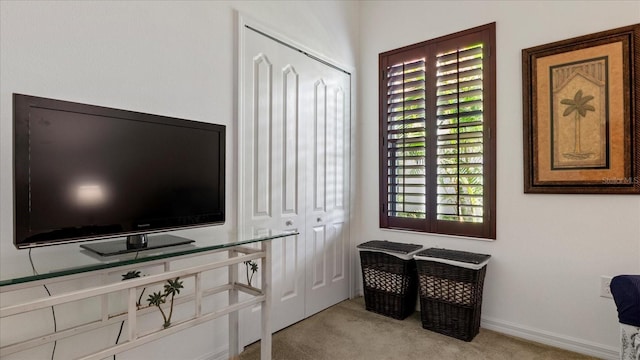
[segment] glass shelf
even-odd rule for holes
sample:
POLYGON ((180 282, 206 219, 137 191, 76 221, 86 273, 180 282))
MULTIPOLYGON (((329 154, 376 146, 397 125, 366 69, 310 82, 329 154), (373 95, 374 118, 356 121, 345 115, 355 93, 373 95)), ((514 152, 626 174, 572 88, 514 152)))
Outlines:
MULTIPOLYGON (((218 230, 208 231, 206 236, 197 236, 196 241, 189 244, 151 249, 143 249, 139 251, 111 256, 101 256, 80 247, 79 243, 73 243, 33 249, 34 254, 40 251, 46 252, 45 259, 39 258, 36 264, 37 272, 31 267, 29 258, 31 254, 29 249, 16 250, 16 257, 11 257, 14 264, 3 264, 3 270, 0 274, 0 287, 19 284, 117 267, 141 263, 222 249, 239 245, 248 244, 281 238, 299 234, 295 231, 279 231, 267 229, 239 231, 218 230)), ((161 237, 167 235, 149 235, 149 240, 157 236, 161 237)), ((104 242, 114 241, 113 238, 104 242)), ((4 261, 10 260, 3 256, 4 261)))

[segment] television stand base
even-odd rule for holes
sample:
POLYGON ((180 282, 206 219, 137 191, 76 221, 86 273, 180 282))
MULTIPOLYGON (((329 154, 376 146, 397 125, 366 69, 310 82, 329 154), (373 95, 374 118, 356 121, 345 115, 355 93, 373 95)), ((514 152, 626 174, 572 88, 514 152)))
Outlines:
POLYGON ((154 236, 148 236, 145 245, 137 248, 131 246, 127 240, 118 240, 112 241, 81 244, 80 247, 90 251, 101 256, 110 256, 141 251, 151 250, 166 247, 189 244, 195 242, 193 240, 171 235, 158 235, 154 236))

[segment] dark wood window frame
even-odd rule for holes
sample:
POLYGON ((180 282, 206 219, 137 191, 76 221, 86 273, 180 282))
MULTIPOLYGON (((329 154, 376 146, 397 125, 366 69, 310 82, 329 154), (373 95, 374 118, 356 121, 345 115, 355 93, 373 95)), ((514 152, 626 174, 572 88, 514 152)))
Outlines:
POLYGON ((385 228, 491 239, 496 239, 496 91, 495 22, 379 54, 380 186, 380 227, 385 228), (468 79, 474 79, 473 85, 468 79))

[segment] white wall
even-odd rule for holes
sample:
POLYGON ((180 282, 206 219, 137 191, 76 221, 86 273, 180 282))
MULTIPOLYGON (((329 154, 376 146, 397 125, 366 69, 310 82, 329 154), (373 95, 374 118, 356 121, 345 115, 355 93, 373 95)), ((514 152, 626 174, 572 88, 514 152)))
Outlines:
POLYGON ((617 316, 613 300, 599 297, 600 276, 640 272, 640 197, 627 195, 535 195, 523 193, 523 149, 521 49, 640 22, 640 1, 371 1, 361 3, 361 47, 359 67, 359 146, 357 154, 357 192, 355 243, 378 238, 493 254, 485 280, 483 311, 483 326, 550 343, 604 357, 615 357, 618 345, 617 316), (497 240, 493 242, 379 230, 378 225, 378 181, 376 176, 364 176, 378 170, 378 53, 494 21, 497 26, 497 240))
MULTIPOLYGON (((16 251, 12 244, 12 93, 21 93, 227 125, 227 228, 235 226, 237 173, 236 165, 236 91, 235 74, 236 60, 235 37, 237 23, 234 10, 238 10, 311 49, 350 68, 355 68, 358 45, 358 5, 354 2, 332 1, 299 2, 289 1, 168 1, 158 2, 64 1, 1 1, 0 9, 0 272, 11 272, 8 259, 16 259, 28 267, 27 251, 16 251)), ((186 334, 178 334, 169 339, 181 342, 178 356, 167 341, 161 341, 123 355, 117 358, 157 358, 202 358, 225 350, 226 330, 203 325, 186 334)), ((45 259, 53 247, 33 250, 34 260, 45 259)), ((65 343, 57 351, 56 358, 65 358, 65 343)), ((48 349, 44 349, 36 354, 45 358, 51 355, 48 349)), ((196 236, 207 236, 207 231, 196 231, 196 236)), ((49 322, 49 315, 44 313, 42 322, 49 322)))
MULTIPOLYGON (((554 41, 640 22, 640 3, 636 1, 457 2, 333 1, 98 2, 37 2, 1 1, 0 6, 0 272, 8 258, 16 256, 28 261, 25 252, 12 249, 11 94, 15 92, 224 124, 228 125, 228 159, 235 159, 235 26, 233 8, 241 11, 290 38, 346 66, 357 67, 357 132, 355 174, 357 200, 354 204, 352 238, 354 244, 380 238, 493 254, 486 278, 482 325, 524 336, 610 357, 616 351, 618 329, 613 301, 598 296, 600 274, 640 273, 640 198, 636 196, 584 195, 523 195, 521 68, 521 49, 554 41), (377 56, 380 52, 493 21, 497 21, 498 109, 498 240, 492 242, 378 230, 377 175, 378 167, 377 56)), ((188 334, 175 336, 176 341, 190 341, 192 358, 218 352, 224 341, 209 342, 211 328, 200 328, 188 334)), ((155 358, 171 358, 170 345, 160 342, 142 348, 136 353, 155 358)), ((236 169, 229 160, 228 214, 235 214, 236 169)), ((48 249, 36 249, 33 257, 46 257, 48 249)), ((229 228, 234 224, 233 216, 229 216, 229 228)))

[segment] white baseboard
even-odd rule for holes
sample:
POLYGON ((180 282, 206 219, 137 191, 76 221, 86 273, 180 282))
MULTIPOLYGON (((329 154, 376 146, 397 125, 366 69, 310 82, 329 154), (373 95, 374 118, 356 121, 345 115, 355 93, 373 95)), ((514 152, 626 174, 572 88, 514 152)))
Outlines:
POLYGON ((551 346, 603 359, 612 360, 619 360, 619 349, 596 343, 586 341, 538 329, 531 328, 508 322, 496 319, 488 318, 483 316, 481 320, 481 327, 486 329, 491 330, 508 335, 551 346))
MULTIPOLYGON (((488 318, 483 316, 481 319, 481 327, 508 335, 551 346, 570 351, 608 360, 620 360, 620 349, 604 345, 562 335, 538 329, 531 328, 517 324, 504 321, 493 318, 488 318)), ((363 289, 360 287, 356 289, 356 296, 363 296, 363 289)), ((416 305, 416 310, 420 311, 419 302, 416 305)))

